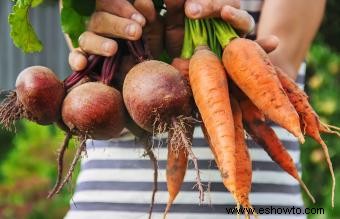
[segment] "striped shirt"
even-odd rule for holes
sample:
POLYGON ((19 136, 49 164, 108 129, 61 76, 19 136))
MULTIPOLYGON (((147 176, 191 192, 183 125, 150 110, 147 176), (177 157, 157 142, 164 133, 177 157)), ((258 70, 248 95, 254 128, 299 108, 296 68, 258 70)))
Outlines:
MULTIPOLYGON (((70 204, 70 210, 64 219, 110 219, 114 218, 133 219, 147 218, 147 214, 151 199, 151 193, 153 185, 153 171, 151 163, 147 157, 143 157, 143 146, 136 144, 132 135, 128 135, 123 138, 107 141, 100 141, 88 140, 87 145, 87 156, 83 158, 75 192, 70 204)), ((227 215, 226 208, 235 208, 235 203, 230 193, 226 191, 219 172, 213 160, 212 154, 200 128, 196 128, 194 133, 193 150, 199 160, 199 166, 201 170, 201 176, 204 184, 210 185, 210 192, 206 193, 204 205, 199 205, 198 192, 193 187, 196 182, 194 169, 190 162, 181 190, 172 207, 168 218, 189 219, 203 219, 236 218, 236 215, 227 215)), ((271 159, 262 148, 251 140, 247 139, 253 166, 252 189, 250 196, 250 200, 254 207, 303 207, 303 203, 298 182, 292 177, 286 173, 275 163, 271 159)), ((167 153, 165 142, 159 149, 155 149, 155 153, 158 158, 159 174, 158 190, 156 197, 153 218, 162 218, 168 198, 165 173, 167 153)), ((299 161, 300 155, 299 146, 294 137, 283 129, 277 126, 272 126, 295 161, 297 168, 301 171, 299 161)), ((251 14, 257 22, 259 18, 262 5, 262 0, 243 0, 240 5, 251 14)), ((304 215, 261 215, 261 219, 280 219, 291 218, 304 219, 304 215)), ((303 63, 297 79, 299 86, 303 88, 304 80, 305 66, 303 63)))

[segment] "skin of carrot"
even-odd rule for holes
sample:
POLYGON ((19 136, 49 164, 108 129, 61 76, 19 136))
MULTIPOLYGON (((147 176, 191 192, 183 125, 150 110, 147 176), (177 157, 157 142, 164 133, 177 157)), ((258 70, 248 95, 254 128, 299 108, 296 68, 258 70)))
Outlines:
POLYGON ((236 154, 236 184, 236 196, 239 203, 245 208, 250 208, 251 206, 249 200, 249 194, 251 190, 252 174, 252 164, 249 153, 247 145, 245 139, 245 134, 242 122, 242 112, 240 108, 239 104, 235 98, 231 96, 230 98, 234 122, 235 132, 236 154))
POLYGON ((262 119, 261 113, 255 105, 248 99, 240 102, 240 106, 242 110, 243 117, 244 123, 245 121, 247 131, 258 144, 263 147, 270 157, 284 170, 295 178, 299 178, 298 172, 296 168, 293 160, 288 152, 272 128, 267 125, 262 119))
POLYGON ((299 117, 294 107, 293 107, 284 91, 276 74, 274 66, 271 63, 268 56, 262 48, 255 42, 247 39, 238 38, 231 41, 224 50, 222 59, 225 67, 228 73, 235 83, 254 103, 267 117, 286 129, 299 138, 300 142, 304 143, 304 138, 300 128, 299 117))
POLYGON ((223 179, 223 183, 230 192, 235 196, 236 176, 235 141, 235 134, 234 125, 230 103, 227 78, 223 65, 216 55, 207 48, 203 46, 197 48, 190 61, 189 68, 189 75, 190 83, 195 101, 210 139, 211 147, 223 179))
POLYGON ((276 67, 276 71, 280 81, 289 99, 293 105, 300 116, 301 128, 303 130, 310 136, 315 139, 319 139, 320 135, 319 131, 321 127, 321 124, 318 116, 308 101, 308 97, 306 93, 298 87, 298 86, 288 75, 283 72, 280 68, 276 67))
POLYGON ((181 74, 187 78, 185 79, 189 79, 189 64, 190 60, 188 59, 178 58, 174 58, 171 64, 173 66, 181 72, 179 73, 183 73, 181 74))
POLYGON ((320 135, 320 130, 326 132, 325 127, 321 123, 318 116, 315 112, 311 106, 308 101, 308 97, 303 90, 301 90, 293 80, 279 68, 277 66, 276 71, 279 79, 281 83, 291 102, 297 111, 300 117, 302 129, 311 137, 322 146, 326 159, 332 178, 332 205, 334 208, 334 198, 336 181, 335 177, 332 163, 329 154, 327 146, 323 140, 320 135))

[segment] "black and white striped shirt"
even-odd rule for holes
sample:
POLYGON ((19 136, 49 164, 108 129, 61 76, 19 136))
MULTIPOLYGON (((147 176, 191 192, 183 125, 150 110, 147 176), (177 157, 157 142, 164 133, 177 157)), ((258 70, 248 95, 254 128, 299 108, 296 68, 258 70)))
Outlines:
MULTIPOLYGON (((146 218, 151 199, 151 193, 153 185, 153 170, 148 158, 142 156, 144 151, 142 146, 136 145, 132 135, 117 140, 105 141, 88 141, 87 148, 87 156, 82 161, 81 171, 78 178, 75 192, 70 204, 70 210, 64 219, 139 219, 146 218)), ((236 215, 227 215, 225 208, 235 208, 235 201, 226 190, 222 182, 220 174, 215 165, 209 165, 213 157, 201 129, 197 128, 194 133, 193 149, 198 158, 201 171, 201 176, 205 184, 210 183, 210 192, 206 193, 205 204, 199 206, 198 191, 191 189, 196 182, 193 166, 189 165, 181 191, 177 197, 168 218, 185 219, 217 219, 236 218, 236 215)), ((303 208, 303 203, 298 182, 275 164, 262 148, 253 142, 248 140, 253 167, 252 190, 249 198, 254 207, 289 207, 293 206, 303 208)), ((167 154, 167 147, 164 145, 154 152, 158 158, 159 168, 159 189, 156 196, 153 218, 162 218, 168 198, 165 170, 167 154)), ((299 146, 294 137, 282 128, 274 126, 274 129, 287 148, 297 165, 299 170, 301 170, 299 162, 300 155, 299 146)), ((241 7, 246 10, 258 21, 263 0, 241 0, 241 7)), ((290 218, 305 219, 304 215, 261 215, 261 219, 279 219, 290 218)), ((305 68, 304 63, 300 70, 298 79, 299 85, 303 88, 305 68)))

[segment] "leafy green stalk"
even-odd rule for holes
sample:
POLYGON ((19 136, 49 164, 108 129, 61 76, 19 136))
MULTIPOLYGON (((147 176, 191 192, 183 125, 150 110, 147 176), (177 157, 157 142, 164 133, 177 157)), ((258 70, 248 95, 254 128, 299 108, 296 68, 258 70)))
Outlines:
POLYGON ((210 49, 219 57, 221 57, 222 53, 221 46, 220 46, 216 36, 215 33, 215 29, 213 24, 212 26, 212 19, 206 19, 204 20, 208 34, 208 41, 210 49))
POLYGON ((188 18, 185 18, 184 40, 183 43, 181 55, 181 58, 186 59, 190 59, 193 54, 194 50, 194 46, 190 29, 189 22, 188 18))
POLYGON ((231 26, 231 25, 219 19, 213 19, 212 22, 214 26, 215 34, 222 47, 223 48, 224 48, 229 44, 232 39, 237 38, 238 38, 238 36, 234 29, 231 26))
POLYGON ((206 28, 203 20, 193 20, 189 19, 189 25, 192 38, 193 42, 195 48, 199 46, 204 46, 202 45, 208 46, 208 36, 206 28))
POLYGON ((29 13, 31 8, 36 6, 43 2, 41 0, 17 0, 13 6, 12 11, 9 15, 8 20, 10 28, 10 35, 15 45, 16 46, 21 49, 25 52, 29 53, 36 52, 40 52, 43 48, 42 44, 32 26, 29 19, 29 13))

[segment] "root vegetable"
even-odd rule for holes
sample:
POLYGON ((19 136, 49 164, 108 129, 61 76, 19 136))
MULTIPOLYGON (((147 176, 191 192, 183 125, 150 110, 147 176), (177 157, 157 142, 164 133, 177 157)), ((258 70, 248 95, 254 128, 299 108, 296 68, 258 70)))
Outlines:
POLYGON ((189 72, 190 84, 192 88, 194 98, 207 132, 211 147, 223 179, 223 183, 236 199, 235 195, 236 187, 236 171, 235 148, 235 135, 234 124, 230 104, 227 77, 223 65, 216 55, 207 48, 203 46, 197 48, 190 61, 189 72))
POLYGON ((275 68, 271 63, 267 54, 258 44, 250 40, 238 38, 231 41, 224 50, 222 59, 229 75, 237 85, 254 103, 266 116, 295 135, 303 144, 304 138, 300 128, 299 116, 285 93, 275 72, 275 68))
POLYGON ((62 108, 62 118, 64 122, 72 132, 79 136, 86 136, 86 138, 91 138, 101 140, 110 139, 118 136, 124 127, 124 111, 122 98, 120 92, 113 88, 105 85, 99 82, 90 82, 81 85, 73 89, 65 98, 62 108))
POLYGON ((133 120, 142 128, 152 133, 156 129, 157 132, 161 132, 166 131, 172 120, 172 118, 180 116, 191 116, 191 103, 190 99, 191 95, 190 90, 186 83, 184 77, 179 72, 179 71, 170 65, 159 61, 151 60, 137 64, 130 70, 125 79, 123 89, 123 96, 126 107, 133 120))
POLYGON ((48 125, 58 121, 60 117, 60 111, 65 92, 62 82, 57 77, 50 69, 42 66, 34 66, 24 69, 18 76, 16 82, 16 90, 11 92, 4 101, 0 104, 0 123, 4 125, 5 128, 10 128, 13 124, 16 121, 24 118, 42 125, 48 125))
POLYGON ((335 131, 330 130, 330 126, 321 122, 318 116, 308 101, 308 97, 303 90, 301 90, 293 80, 289 78, 289 76, 283 72, 280 68, 276 67, 276 71, 282 85, 289 99, 293 105, 300 116, 301 128, 304 132, 322 146, 326 159, 332 178, 333 183, 332 184, 332 205, 334 208, 334 198, 336 181, 335 177, 332 163, 329 154, 327 146, 321 137, 319 132, 330 133, 338 133, 335 131))

